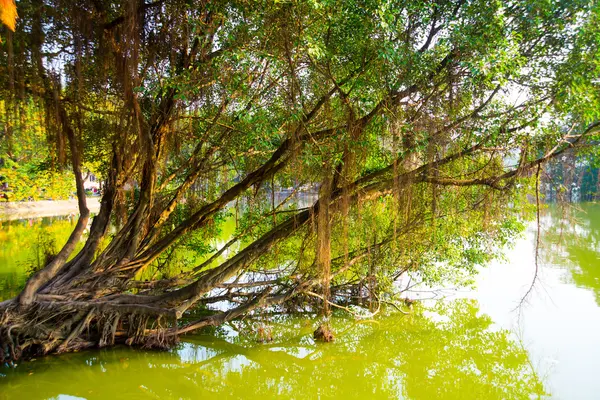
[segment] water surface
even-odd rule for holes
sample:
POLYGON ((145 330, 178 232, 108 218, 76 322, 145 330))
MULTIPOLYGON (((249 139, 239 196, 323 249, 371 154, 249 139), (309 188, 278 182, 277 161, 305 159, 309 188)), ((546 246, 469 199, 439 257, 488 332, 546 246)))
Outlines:
MULTIPOLYGON (((445 291, 447 299, 416 306, 408 316, 388 311, 370 320, 358 321, 339 315, 333 321, 337 341, 327 344, 314 343, 311 333, 316 327, 310 315, 291 318, 261 316, 186 337, 179 347, 166 353, 122 348, 46 357, 11 368, 0 366, 0 399, 127 398, 133 399, 260 398, 299 398, 510 399, 550 398, 563 399, 597 399, 600 389, 596 371, 600 371, 600 205, 587 205, 568 216, 555 208, 545 219, 536 285, 522 308, 518 306, 535 273, 534 251, 535 231, 533 225, 507 254, 508 262, 495 262, 481 270, 475 291, 445 291), (266 326, 272 331, 273 342, 257 343, 257 332, 266 326)), ((5 298, 14 295, 23 283, 27 265, 37 261, 44 249, 33 239, 54 240, 58 246, 63 234, 65 239, 75 221, 67 219, 43 220, 4 223, 0 238, 0 295, 5 298)), ((414 296, 431 297, 432 292, 426 290, 414 296)))

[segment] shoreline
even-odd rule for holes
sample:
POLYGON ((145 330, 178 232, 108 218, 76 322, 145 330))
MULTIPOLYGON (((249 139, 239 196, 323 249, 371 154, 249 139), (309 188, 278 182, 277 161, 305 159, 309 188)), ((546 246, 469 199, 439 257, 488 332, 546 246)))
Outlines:
MULTIPOLYGON (((76 199, 71 200, 47 200, 19 202, 8 202, 0 203, 0 221, 5 221, 29 218, 59 216, 73 214, 78 214, 78 204, 76 199)), ((97 213, 100 208, 100 197, 87 197, 87 205, 91 213, 97 213)))

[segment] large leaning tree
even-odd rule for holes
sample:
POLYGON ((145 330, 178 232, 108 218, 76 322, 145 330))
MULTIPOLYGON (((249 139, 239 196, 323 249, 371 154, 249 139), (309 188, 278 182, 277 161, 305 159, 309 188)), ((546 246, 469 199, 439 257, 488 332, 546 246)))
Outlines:
POLYGON ((23 0, 17 3, 19 16, 15 32, 4 29, 1 58, 2 142, 18 141, 32 124, 43 124, 52 152, 47 164, 58 170, 71 169, 76 183, 80 217, 65 246, 28 280, 19 296, 0 303, 0 360, 123 343, 149 347, 169 347, 184 333, 264 310, 289 312, 305 307, 328 314, 331 306, 393 302, 394 282, 404 273, 422 282, 464 281, 520 229, 516 214, 528 206, 541 164, 592 138, 598 128, 600 16, 597 2, 578 0, 489 1, 485 0, 356 0, 256 1, 136 0, 122 1, 23 0), (90 216, 82 180, 88 164, 104 179, 100 212, 90 216), (230 306, 226 311, 200 312, 203 306, 226 300, 230 306), (232 223, 236 227, 229 236, 222 233, 232 223))

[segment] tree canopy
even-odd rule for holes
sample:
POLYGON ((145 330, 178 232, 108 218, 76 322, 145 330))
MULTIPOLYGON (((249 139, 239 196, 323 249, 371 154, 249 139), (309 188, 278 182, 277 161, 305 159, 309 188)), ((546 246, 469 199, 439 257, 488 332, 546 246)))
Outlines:
POLYGON ((347 303, 376 304, 393 301, 397 277, 408 274, 417 281, 468 283, 476 266, 494 257, 521 228, 520 214, 532 210, 526 196, 532 192, 542 164, 594 139, 599 127, 599 5, 591 1, 380 0, 255 2, 237 1, 19 1, 19 18, 14 35, 8 32, 0 58, 0 97, 4 105, 2 156, 15 162, 15 150, 37 122, 46 136, 48 171, 72 170, 81 216, 68 242, 45 267, 32 276, 19 296, 3 303, 0 342, 7 358, 123 342, 151 347, 168 346, 182 333, 231 320, 261 307, 329 309, 347 303), (82 250, 74 254, 90 218, 81 175, 91 168, 104 179, 101 211, 94 217, 82 250), (198 305, 230 300, 231 309, 209 315, 195 315, 198 305), (234 233, 214 249, 209 239, 234 222, 234 233))

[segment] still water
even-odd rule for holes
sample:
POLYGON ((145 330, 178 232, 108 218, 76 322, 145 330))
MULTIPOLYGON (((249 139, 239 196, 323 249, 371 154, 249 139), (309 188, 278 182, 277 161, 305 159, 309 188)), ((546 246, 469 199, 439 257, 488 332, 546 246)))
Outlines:
MULTIPOLYGON (((309 316, 277 317, 268 321, 274 340, 269 343, 257 344, 255 333, 264 320, 248 320, 186 337, 179 347, 169 352, 154 352, 120 348, 47 357, 23 363, 15 368, 0 367, 0 399, 100 399, 293 398, 514 399, 548 398, 561 399, 600 399, 600 286, 600 205, 586 205, 568 218, 557 209, 545 217, 537 283, 525 305, 516 309, 534 274, 535 230, 532 226, 507 254, 507 262, 495 262, 480 271, 475 290, 441 291, 447 298, 437 301, 425 301, 408 315, 388 312, 369 320, 356 321, 341 315, 333 320, 337 341, 327 344, 314 343, 311 333, 316 328, 309 316)), ((75 220, 55 218, 4 223, 0 232, 0 298, 14 296, 22 284, 28 266, 43 261, 45 249, 64 242, 75 220)), ((433 291, 413 293, 424 298, 432 297, 433 291)))

